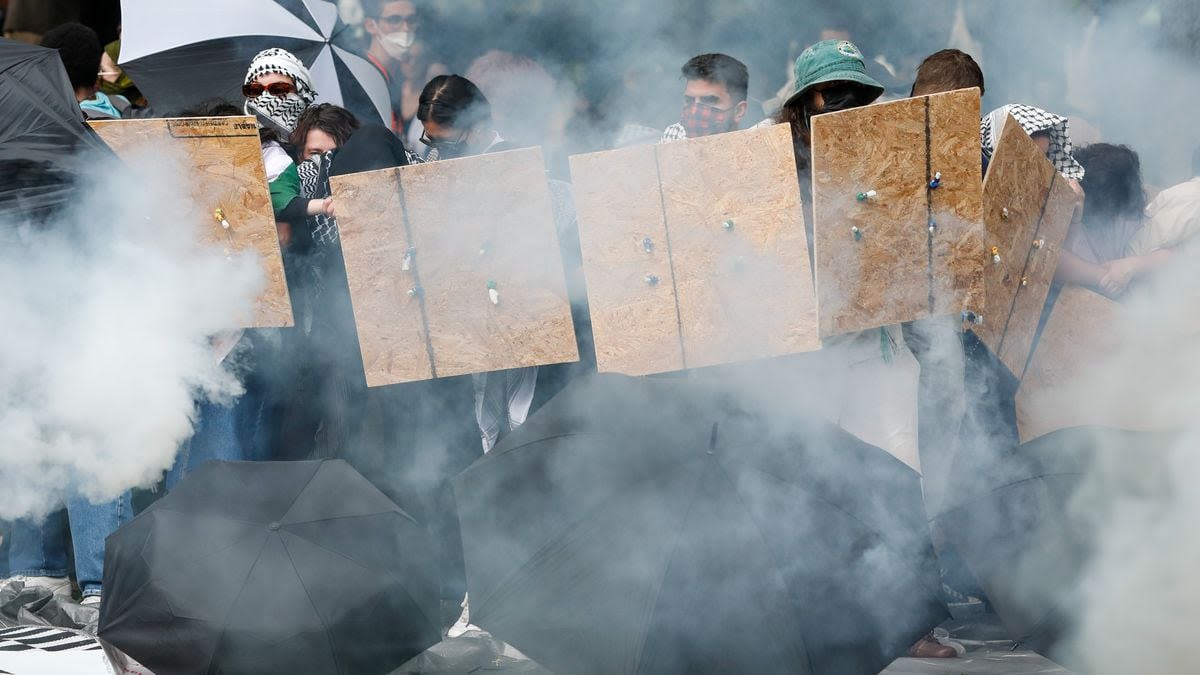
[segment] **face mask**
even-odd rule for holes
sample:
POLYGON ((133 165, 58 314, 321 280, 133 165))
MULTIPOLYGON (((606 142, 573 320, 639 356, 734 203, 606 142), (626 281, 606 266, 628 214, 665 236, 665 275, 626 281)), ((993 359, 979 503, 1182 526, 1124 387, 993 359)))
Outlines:
POLYGON ((731 108, 724 110, 697 102, 685 106, 681 114, 680 123, 684 128, 688 138, 697 138, 729 131, 733 128, 734 122, 731 108))
POLYGON ((393 58, 399 59, 405 55, 410 49, 415 41, 415 32, 408 30, 404 30, 381 35, 381 43, 385 51, 393 58))
POLYGON ((245 106, 245 113, 268 118, 273 123, 284 130, 289 134, 294 131, 300 115, 307 108, 308 103, 298 95, 293 93, 283 97, 278 97, 265 92, 256 98, 248 99, 245 106))

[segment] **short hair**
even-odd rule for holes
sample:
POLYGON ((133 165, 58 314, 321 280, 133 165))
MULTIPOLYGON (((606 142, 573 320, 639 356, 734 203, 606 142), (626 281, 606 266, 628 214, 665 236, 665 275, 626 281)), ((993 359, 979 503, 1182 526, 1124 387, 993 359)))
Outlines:
POLYGON ((58 51, 72 86, 76 88, 95 86, 98 79, 103 49, 98 36, 94 30, 80 23, 65 23, 54 28, 43 35, 41 46, 54 49, 58 51))
POLYGON ((978 87, 982 96, 985 90, 983 73, 977 62, 968 54, 957 49, 943 49, 927 57, 919 66, 910 96, 922 96, 961 89, 978 87))
MULTIPOLYGON (((392 2, 396 2, 401 0, 361 0, 364 17, 377 19, 382 15, 383 7, 392 2)), ((413 4, 416 14, 420 17, 422 13, 422 7, 419 0, 407 0, 413 4)))
POLYGON ((1083 221, 1085 225, 1096 227, 1120 218, 1138 218, 1143 214, 1146 204, 1140 169, 1140 161, 1137 153, 1127 146, 1104 143, 1097 143, 1075 150, 1074 157, 1085 168, 1085 174, 1080 183, 1087 197, 1084 203, 1083 221))
POLYGON ((303 148, 310 130, 318 129, 330 135, 340 148, 361 125, 358 119, 348 109, 329 103, 323 103, 310 106, 303 111, 297 121, 295 129, 290 138, 291 144, 298 149, 303 148))
POLYGON ((438 76, 429 81, 420 94, 417 111, 417 117, 423 124, 431 120, 438 124, 460 129, 470 128, 478 124, 491 121, 491 110, 489 101, 478 87, 468 79, 456 74, 438 76))
POLYGON ((688 80, 701 80, 712 83, 724 85, 734 99, 739 102, 747 99, 749 76, 747 67, 740 61, 727 55, 718 53, 698 55, 687 61, 681 69, 682 76, 688 80))

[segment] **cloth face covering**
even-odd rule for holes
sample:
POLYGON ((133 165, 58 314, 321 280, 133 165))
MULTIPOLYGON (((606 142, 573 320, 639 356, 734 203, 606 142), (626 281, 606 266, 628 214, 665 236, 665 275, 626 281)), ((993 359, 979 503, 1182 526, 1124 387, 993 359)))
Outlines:
POLYGON ((688 138, 697 138, 731 130, 733 124, 731 110, 724 110, 697 102, 693 102, 683 108, 680 123, 686 131, 688 138))
POLYGON ((394 59, 400 59, 409 51, 415 41, 415 35, 414 31, 404 30, 383 35, 381 43, 387 53, 394 59))
POLYGON ((295 85, 296 92, 283 97, 278 97, 265 92, 253 99, 247 99, 244 109, 247 114, 257 114, 268 118, 289 132, 294 130, 300 114, 315 101, 317 94, 312 85, 311 75, 301 61, 291 53, 279 48, 272 48, 261 52, 254 58, 247 73, 244 84, 249 84, 265 74, 274 73, 291 77, 295 85))

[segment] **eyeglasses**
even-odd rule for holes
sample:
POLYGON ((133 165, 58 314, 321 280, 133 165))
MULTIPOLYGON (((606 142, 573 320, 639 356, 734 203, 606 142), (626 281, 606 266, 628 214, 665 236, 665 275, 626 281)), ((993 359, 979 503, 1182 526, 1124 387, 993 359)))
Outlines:
POLYGON ((276 82, 266 85, 256 82, 251 82, 242 86, 242 93, 247 98, 257 98, 265 92, 277 97, 283 97, 296 92, 295 86, 287 82, 276 82))
POLYGON ((458 139, 454 140, 432 138, 427 135, 427 131, 423 131, 419 139, 421 143, 431 148, 453 148, 463 143, 467 136, 467 132, 463 132, 458 139))
POLYGON ((378 21, 386 25, 390 28, 396 28, 403 24, 407 23, 411 27, 418 25, 420 21, 416 14, 397 14, 378 17, 378 21))

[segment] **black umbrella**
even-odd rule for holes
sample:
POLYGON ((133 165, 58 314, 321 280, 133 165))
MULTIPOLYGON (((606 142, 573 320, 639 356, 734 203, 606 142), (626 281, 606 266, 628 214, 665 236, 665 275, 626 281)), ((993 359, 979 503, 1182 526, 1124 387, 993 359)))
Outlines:
POLYGON ((385 77, 368 61, 352 52, 344 37, 347 28, 339 21, 336 4, 328 0, 210 0, 206 2, 178 2, 158 0, 122 0, 122 34, 120 64, 156 110, 167 112, 213 98, 242 101, 241 87, 251 59, 262 49, 277 47, 293 52, 310 70, 319 101, 345 106, 361 119, 390 125, 393 116, 385 77))
POLYGON ((77 171, 75 150, 102 147, 84 124, 84 119, 57 51, 0 38, 0 174, 5 177, 0 183, 0 211, 19 213, 21 217, 38 218, 61 208, 72 198, 73 175, 77 171))
POLYGON ((342 460, 303 462, 209 462, 107 540, 99 635, 160 675, 175 673, 386 673, 438 641, 438 583, 434 553, 427 532, 342 460))
POLYGON ((1097 529, 1089 513, 1071 505, 1081 486, 1088 482, 1090 508, 1102 508, 1122 494, 1162 492, 1161 477, 1134 469, 1124 473, 1128 481, 1103 485, 1089 477, 1090 470, 1102 461, 1111 469, 1120 460, 1132 465, 1156 465, 1147 456, 1172 447, 1168 434, 1085 427, 1058 430, 988 458, 959 459, 952 470, 951 483, 959 487, 948 499, 948 505, 934 521, 974 573, 1011 638, 1040 653, 1053 652, 1060 639, 1070 633, 1077 617, 1074 608, 1079 581, 1093 553, 1097 529))
POLYGON ((936 595, 939 584, 926 528, 918 475, 893 457, 824 422, 799 418, 770 420, 743 412, 696 381, 596 376, 575 381, 492 451, 455 479, 467 568, 471 620, 553 671, 565 673, 753 672, 822 673, 877 672, 946 616, 936 595))

